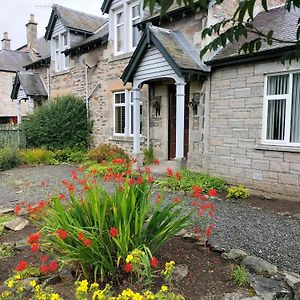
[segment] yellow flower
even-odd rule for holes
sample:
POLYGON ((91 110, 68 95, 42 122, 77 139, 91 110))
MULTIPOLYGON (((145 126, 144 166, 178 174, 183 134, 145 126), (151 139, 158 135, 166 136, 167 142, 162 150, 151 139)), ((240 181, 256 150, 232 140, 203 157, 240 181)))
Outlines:
POLYGON ((8 288, 12 288, 14 284, 14 281, 12 280, 8 280, 6 285, 7 285, 8 288))
POLYGON ((86 280, 81 280, 83 281, 79 282, 79 286, 77 287, 76 292, 78 294, 83 293, 87 293, 88 289, 88 281, 86 280))
POLYGON ((24 290, 24 289, 21 285, 18 289, 18 291, 22 293, 24 290))
POLYGON ((20 274, 17 274, 13 277, 17 280, 20 280, 21 278, 20 274))
POLYGON ((151 300, 155 299, 155 295, 150 291, 148 290, 144 292, 144 296, 146 297, 146 300, 151 300))
POLYGON ((105 299, 104 291, 100 290, 98 290, 94 292, 92 298, 92 300, 100 300, 105 299))
POLYGON ((127 255, 126 259, 126 263, 130 263, 133 259, 134 258, 133 255, 129 254, 130 255, 127 255))
POLYGON ((35 287, 37 283, 35 283, 37 282, 33 280, 29 282, 29 284, 31 287, 35 287))
POLYGON ((51 300, 60 300, 61 299, 59 295, 57 294, 51 294, 50 299, 51 300))
POLYGON ((161 286, 161 291, 163 292, 167 292, 168 291, 168 287, 164 285, 161 286))
POLYGON ((90 285, 90 290, 95 290, 99 288, 99 284, 95 282, 90 285))

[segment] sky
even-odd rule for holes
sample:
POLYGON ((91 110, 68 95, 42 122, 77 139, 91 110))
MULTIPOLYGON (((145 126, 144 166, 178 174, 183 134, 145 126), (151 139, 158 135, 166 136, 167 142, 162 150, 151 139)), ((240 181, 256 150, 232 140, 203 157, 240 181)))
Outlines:
POLYGON ((102 16, 101 9, 102 0, 26 0, 2 0, 3 2, 0 12, 0 41, 3 37, 3 33, 8 32, 9 37, 11 40, 11 49, 15 49, 26 44, 26 29, 25 25, 27 24, 31 13, 35 14, 35 20, 38 24, 38 37, 44 36, 46 26, 47 26, 51 12, 51 7, 53 4, 57 4, 95 15, 102 16))

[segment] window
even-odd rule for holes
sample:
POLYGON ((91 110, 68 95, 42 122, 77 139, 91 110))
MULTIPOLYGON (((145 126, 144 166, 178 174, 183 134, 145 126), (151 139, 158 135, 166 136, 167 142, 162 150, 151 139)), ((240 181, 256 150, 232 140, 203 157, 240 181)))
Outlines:
POLYGON ((113 32, 114 38, 114 49, 115 55, 119 55, 134 50, 138 43, 140 38, 140 33, 136 25, 138 24, 141 19, 141 7, 140 3, 134 2, 135 3, 126 4, 118 9, 113 11, 114 28, 113 32))
MULTIPOLYGON (((132 136, 133 134, 133 109, 132 92, 130 91, 125 91, 123 92, 118 92, 114 93, 114 135, 132 136)), ((142 102, 140 102, 140 117, 141 115, 140 134, 142 131, 142 102)))
POLYGON ((55 69, 56 71, 67 70, 69 67, 69 58, 64 55, 63 51, 69 48, 69 38, 68 33, 64 33, 53 37, 52 39, 53 43, 53 54, 55 62, 55 69))
POLYGON ((300 145, 300 73, 291 73, 289 74, 285 74, 266 76, 265 87, 264 113, 263 124, 263 140, 265 143, 277 145, 298 146, 300 145))

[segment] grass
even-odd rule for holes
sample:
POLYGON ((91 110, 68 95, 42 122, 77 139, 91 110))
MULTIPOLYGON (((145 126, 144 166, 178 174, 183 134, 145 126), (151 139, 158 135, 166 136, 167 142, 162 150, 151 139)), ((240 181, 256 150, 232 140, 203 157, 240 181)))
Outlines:
POLYGON ((13 219, 14 217, 14 216, 7 214, 2 214, 4 215, 0 215, 0 235, 2 235, 4 230, 4 224, 9 221, 13 219))
POLYGON ((14 256, 14 252, 13 245, 11 244, 0 244, 0 259, 4 258, 8 258, 14 256))

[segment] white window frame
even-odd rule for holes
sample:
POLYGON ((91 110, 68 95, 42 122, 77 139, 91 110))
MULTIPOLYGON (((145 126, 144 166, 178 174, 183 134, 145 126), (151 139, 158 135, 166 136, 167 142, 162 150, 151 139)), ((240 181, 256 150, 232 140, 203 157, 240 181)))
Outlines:
POLYGON ((55 70, 56 72, 65 71, 69 69, 69 57, 66 57, 64 53, 62 52, 64 51, 70 47, 70 36, 68 31, 62 33, 60 33, 52 37, 53 47, 53 51, 55 66, 55 70), (67 45, 64 44, 64 37, 67 36, 67 45), (56 42, 58 39, 58 44, 59 48, 56 47, 56 42))
MULTIPOLYGON (((134 21, 143 19, 142 18, 142 14, 141 3, 140 1, 136 1, 136 2, 131 3, 128 5, 129 9, 129 28, 128 32, 129 36, 128 38, 129 42, 128 48, 129 46, 129 51, 134 51, 136 47, 137 46, 133 46, 133 38, 132 40, 134 21), (133 17, 132 14, 132 7, 139 5, 139 16, 137 17, 133 17)), ((141 35, 140 36, 141 38, 141 35)))
POLYGON ((126 21, 125 16, 125 10, 123 6, 122 6, 117 9, 113 11, 113 15, 114 33, 114 51, 115 55, 120 55, 125 53, 126 45, 126 34, 125 25, 126 21), (118 44, 118 38, 117 29, 119 26, 123 26, 124 33, 123 40, 123 49, 119 51, 118 50, 117 48, 118 44), (123 23, 117 23, 117 16, 119 13, 123 13, 123 23))
POLYGON ((294 143, 290 142, 291 124, 292 93, 293 85, 293 74, 299 73, 299 71, 295 71, 291 72, 285 72, 269 74, 265 76, 264 81, 264 90, 263 111, 262 134, 262 143, 268 145, 288 146, 291 147, 299 147, 300 143, 294 143), (271 100, 286 100, 285 123, 284 140, 273 140, 267 139, 267 129, 268 107, 268 102, 271 100), (289 75, 288 92, 287 94, 273 95, 267 95, 267 89, 268 77, 278 76, 280 75, 289 75))
MULTIPOLYGON (((133 117, 132 113, 131 112, 131 107, 133 106, 133 102, 131 101, 133 92, 129 90, 125 90, 123 91, 114 92, 113 95, 113 128, 114 136, 122 136, 133 137, 133 135, 131 132, 131 121, 133 117), (116 120, 116 112, 115 108, 117 107, 125 107, 125 124, 124 133, 120 133, 116 132, 115 122, 116 120), (117 103, 116 105, 115 99, 115 95, 117 95, 118 94, 125 94, 125 103, 117 103)), ((140 106, 142 106, 142 101, 140 101, 140 106)))

